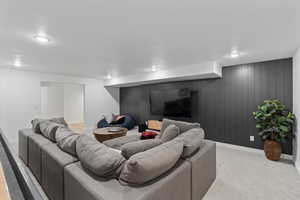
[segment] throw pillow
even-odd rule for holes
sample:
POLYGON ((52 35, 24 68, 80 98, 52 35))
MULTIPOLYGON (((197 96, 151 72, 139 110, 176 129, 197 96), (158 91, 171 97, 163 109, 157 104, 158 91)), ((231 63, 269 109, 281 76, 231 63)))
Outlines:
POLYGON ((144 184, 160 176, 165 173, 173 167, 178 161, 183 150, 183 143, 179 141, 173 141, 167 142, 163 144, 146 151, 131 156, 124 166, 121 172, 119 179, 122 183, 126 183, 130 185, 139 185, 144 184))
POLYGON ((144 131, 141 136, 142 141, 143 140, 149 139, 153 139, 159 134, 157 132, 153 131, 144 131))
POLYGON ((162 142, 166 142, 171 140, 178 136, 180 134, 180 130, 179 129, 176 125, 172 124, 170 124, 165 130, 164 128, 164 132, 160 135, 160 140, 161 138, 162 142))
POLYGON ((64 119, 63 117, 59 117, 59 118, 46 119, 42 119, 38 118, 32 120, 31 122, 32 126, 32 130, 36 133, 42 134, 40 127, 40 123, 46 121, 48 121, 63 125, 64 126, 68 127, 68 125, 64 119))
POLYGON ((166 128, 171 124, 175 124, 180 130, 180 134, 189 130, 189 129, 196 128, 200 128, 200 124, 198 123, 192 123, 181 121, 172 120, 168 119, 163 119, 161 131, 162 134, 166 128))
POLYGON ((203 145, 204 141, 205 134, 203 129, 201 128, 195 128, 187 131, 175 138, 174 140, 181 141, 185 144, 184 145, 183 152, 181 156, 182 158, 186 158, 191 156, 203 145))
POLYGON ((65 117, 56 117, 58 118, 53 118, 49 120, 52 122, 53 122, 66 126, 64 127, 68 127, 68 125, 64 118, 65 117))
POLYGON ((39 123, 39 124, 42 135, 49 139, 50 140, 54 142, 56 142, 56 137, 55 139, 56 132, 59 127, 64 127, 64 125, 56 123, 49 121, 45 120, 39 123))
POLYGON ((31 121, 32 127, 33 132, 40 134, 41 134, 40 125, 41 122, 46 120, 37 118, 35 119, 34 119, 31 121))
POLYGON ((103 178, 115 178, 119 176, 121 169, 123 165, 126 160, 121 154, 116 151, 97 141, 94 137, 87 135, 79 135, 81 136, 77 139, 76 150, 78 157, 81 162, 82 166, 97 175, 103 178))
POLYGON ((77 156, 76 151, 76 142, 79 136, 80 136, 79 134, 72 131, 68 128, 64 127, 59 127, 56 132, 56 139, 58 147, 64 151, 65 152, 70 154, 74 156, 77 156))
POLYGON ((150 139, 148 140, 141 140, 133 142, 132 142, 125 144, 121 147, 122 155, 127 159, 128 159, 133 155, 138 153, 141 152, 148 150, 161 144, 162 144, 162 141, 159 139, 150 139))

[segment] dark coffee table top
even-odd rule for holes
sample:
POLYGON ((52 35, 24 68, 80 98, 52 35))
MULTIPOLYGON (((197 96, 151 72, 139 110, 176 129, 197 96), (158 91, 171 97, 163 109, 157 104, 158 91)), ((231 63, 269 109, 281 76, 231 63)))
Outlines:
POLYGON ((122 134, 126 134, 128 130, 127 128, 122 128, 121 126, 119 131, 109 131, 109 127, 106 128, 99 128, 95 129, 93 133, 95 134, 102 135, 109 135, 122 134))
POLYGON ((99 142, 103 142, 107 140, 113 139, 119 137, 125 136, 127 133, 128 129, 126 128, 120 128, 120 130, 118 131, 109 131, 109 127, 107 128, 101 128, 95 129, 93 133, 95 137, 99 142))

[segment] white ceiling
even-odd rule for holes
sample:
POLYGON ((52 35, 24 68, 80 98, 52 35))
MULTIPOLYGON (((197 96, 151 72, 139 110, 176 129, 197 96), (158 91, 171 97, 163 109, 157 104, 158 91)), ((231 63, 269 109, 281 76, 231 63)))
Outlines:
POLYGON ((15 56, 19 54, 25 65, 21 69, 100 78, 110 73, 114 76, 123 76, 150 71, 153 64, 159 65, 158 69, 172 69, 209 61, 216 61, 223 65, 227 65, 241 63, 287 57, 291 57, 297 47, 300 47, 300 0, 294 0, 105 0, 2 0, 0 6, 0 66, 9 67, 15 56), (49 45, 41 45, 32 39, 33 35, 42 30, 52 38, 49 45), (234 47, 243 54, 237 60, 226 57, 234 47))

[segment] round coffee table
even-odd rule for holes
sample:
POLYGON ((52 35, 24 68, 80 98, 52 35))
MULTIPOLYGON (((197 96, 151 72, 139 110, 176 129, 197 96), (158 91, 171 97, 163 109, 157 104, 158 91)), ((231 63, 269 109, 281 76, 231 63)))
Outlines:
POLYGON ((101 142, 112 139, 119 137, 125 136, 127 133, 128 129, 126 128, 120 128, 120 130, 118 131, 109 131, 109 128, 97 128, 99 129, 95 129, 93 133, 96 139, 100 142, 101 142))

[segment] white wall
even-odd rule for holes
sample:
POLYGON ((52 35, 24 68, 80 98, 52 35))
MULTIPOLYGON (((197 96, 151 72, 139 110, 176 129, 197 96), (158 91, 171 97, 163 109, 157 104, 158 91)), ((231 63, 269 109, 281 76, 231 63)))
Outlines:
POLYGON ((295 54, 293 58, 293 110, 296 116, 298 123, 297 121, 296 131, 295 148, 295 152, 294 152, 296 156, 295 161, 296 166, 300 174, 300 47, 295 54))
POLYGON ((43 118, 58 117, 64 116, 64 89, 63 85, 51 85, 47 86, 41 86, 41 113, 43 118))
POLYGON ((0 71, 0 87, 0 93, 2 97, 0 100, 1 111, 0 112, 1 125, 10 142, 15 146, 17 146, 18 140, 17 133, 18 129, 30 127, 30 122, 33 118, 41 116, 41 89, 40 84, 42 81, 83 84, 85 88, 85 123, 89 126, 94 126, 101 116, 102 114, 113 113, 119 113, 119 93, 116 88, 113 89, 109 92, 105 89, 102 81, 100 80, 76 77, 51 74, 24 71, 2 68, 0 71))
POLYGON ((3 102, 4 95, 1 91, 3 91, 4 84, 4 80, 2 78, 1 80, 1 75, 0 73, 0 130, 2 127, 2 130, 4 126, 3 113, 4 115, 3 110, 4 105, 1 103, 2 101, 3 102))
POLYGON ((83 89, 82 85, 71 84, 67 84, 65 85, 64 86, 64 114, 65 120, 69 123, 79 123, 84 122, 84 104, 83 89))

